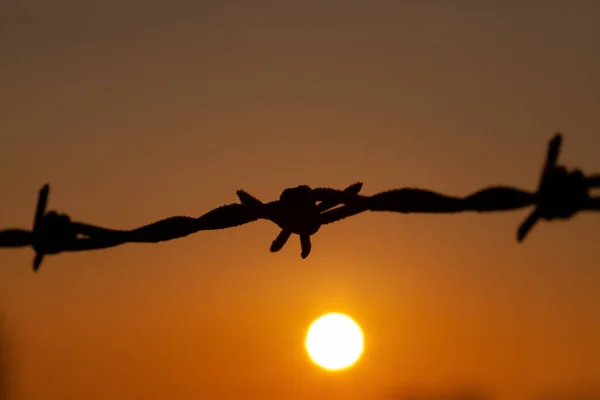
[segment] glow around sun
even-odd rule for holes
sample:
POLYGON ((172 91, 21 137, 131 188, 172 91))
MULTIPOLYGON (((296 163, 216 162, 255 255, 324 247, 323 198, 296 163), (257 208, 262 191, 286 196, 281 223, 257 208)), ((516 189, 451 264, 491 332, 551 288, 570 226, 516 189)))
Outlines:
POLYGON ((362 355, 364 347, 364 339, 362 331, 358 324, 354 320, 348 316, 340 313, 329 313, 320 317, 313 322, 308 330, 305 341, 305 346, 309 356, 314 363, 327 370, 334 371, 346 369, 355 364, 362 355))

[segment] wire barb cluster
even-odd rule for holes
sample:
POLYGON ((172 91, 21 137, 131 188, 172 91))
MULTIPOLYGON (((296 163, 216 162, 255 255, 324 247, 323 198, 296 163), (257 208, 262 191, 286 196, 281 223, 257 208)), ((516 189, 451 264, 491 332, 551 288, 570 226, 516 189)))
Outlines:
POLYGON ((279 252, 293 234, 299 235, 302 259, 307 258, 312 250, 311 237, 323 226, 363 212, 435 213, 486 212, 509 211, 532 206, 533 210, 517 229, 517 241, 522 242, 540 220, 566 220, 583 210, 600 211, 600 198, 591 198, 590 189, 600 188, 600 175, 586 176, 578 169, 570 170, 558 163, 562 142, 562 134, 556 133, 549 142, 546 159, 543 166, 537 190, 533 192, 506 186, 491 186, 463 197, 450 196, 419 188, 405 188, 390 190, 370 196, 361 195, 362 182, 355 183, 342 190, 327 188, 314 188, 304 185, 285 189, 278 200, 265 203, 243 190, 236 191, 240 202, 218 207, 197 218, 182 216, 171 217, 131 230, 111 229, 74 221, 66 214, 53 211, 46 211, 50 187, 48 183, 40 189, 32 230, 10 229, 0 231, 0 247, 14 248, 31 246, 36 253, 33 263, 34 273, 38 270, 45 256, 68 251, 80 251, 109 248, 127 243, 154 243, 181 238, 200 231, 225 229, 239 226, 261 219, 270 220, 282 229, 271 245, 270 252, 279 252))

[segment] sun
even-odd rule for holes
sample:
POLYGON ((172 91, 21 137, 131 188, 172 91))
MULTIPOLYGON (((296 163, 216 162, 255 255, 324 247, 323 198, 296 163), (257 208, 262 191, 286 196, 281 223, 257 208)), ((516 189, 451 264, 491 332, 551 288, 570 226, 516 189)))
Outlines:
POLYGON ((305 341, 305 346, 309 356, 314 363, 323 368, 330 371, 336 371, 346 369, 355 364, 362 355, 364 347, 364 339, 362 331, 358 324, 351 318, 345 314, 337 313, 328 313, 315 320, 310 326, 307 333, 305 341))

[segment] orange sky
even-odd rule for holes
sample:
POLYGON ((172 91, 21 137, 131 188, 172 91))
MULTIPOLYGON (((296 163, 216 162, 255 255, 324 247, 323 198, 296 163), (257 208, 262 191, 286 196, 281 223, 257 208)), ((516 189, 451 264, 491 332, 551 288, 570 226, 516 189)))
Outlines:
MULTIPOLYGON (((235 190, 242 188, 266 201, 276 199, 283 188, 304 184, 341 188, 363 179, 365 194, 411 185, 462 195, 493 183, 535 189, 548 138, 558 129, 566 133, 562 162, 600 173, 600 78, 599 25, 600 3, 589 1, 504 2, 496 1, 224 1, 168 2, 132 0, 79 1, 5 0, 0 5, 0 174, 4 187, 0 201, 0 227, 30 227, 39 186, 51 181, 50 206, 79 220, 117 228, 130 228, 174 214, 200 215, 217 206, 236 201, 235 190)), ((528 211, 491 215, 416 216, 366 213, 324 228, 313 239, 313 253, 303 261, 296 236, 278 255, 267 251, 279 229, 266 220, 227 231, 207 232, 160 245, 129 245, 104 251, 49 257, 37 276, 31 272, 32 250, 0 250, 0 304, 9 336, 15 398, 30 400, 55 399, 228 399, 393 400, 392 394, 416 388, 441 392, 470 388, 504 399, 529 399, 546 392, 600 390, 600 276, 599 217, 585 214, 567 223, 541 224, 522 246, 515 242, 515 229, 528 211), (355 369, 335 376, 317 369, 304 354, 303 337, 310 321, 325 311, 345 311, 360 322, 367 337, 364 357, 355 369)))

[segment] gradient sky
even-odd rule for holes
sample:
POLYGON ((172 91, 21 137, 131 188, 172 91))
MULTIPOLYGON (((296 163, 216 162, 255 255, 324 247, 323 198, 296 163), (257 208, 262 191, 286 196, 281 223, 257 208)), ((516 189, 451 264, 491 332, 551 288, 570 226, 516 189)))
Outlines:
MULTIPOLYGON (((0 4, 0 176, 2 180, 0 227, 31 227, 38 187, 51 181, 50 207, 83 221, 118 228, 131 228, 171 215, 200 215, 219 205, 236 201, 235 190, 242 188, 266 201, 276 199, 284 188, 301 184, 341 188, 362 179, 366 195, 410 185, 463 195, 489 184, 507 184, 534 190, 548 140, 557 129, 565 133, 562 162, 599 173, 600 117, 600 1, 473 1, 463 0, 351 1, 265 1, 3 0, 0 4)), ((600 275, 599 218, 583 214, 566 223, 542 223, 521 246, 514 241, 516 228, 528 210, 492 215, 410 215, 366 213, 322 229, 313 239, 313 253, 303 261, 296 236, 278 255, 267 251, 279 228, 265 220, 227 231, 206 232, 160 245, 128 245, 104 251, 49 257, 37 276, 31 272, 32 250, 0 250, 0 305, 8 332, 15 399, 128 399, 387 400, 414 387, 439 393, 465 389, 481 391, 499 399, 532 399, 541 394, 600 390, 600 275), (365 355, 356 368, 342 374, 325 373, 309 363, 302 340, 310 321, 328 310, 347 312, 361 324, 366 335, 365 355)))

